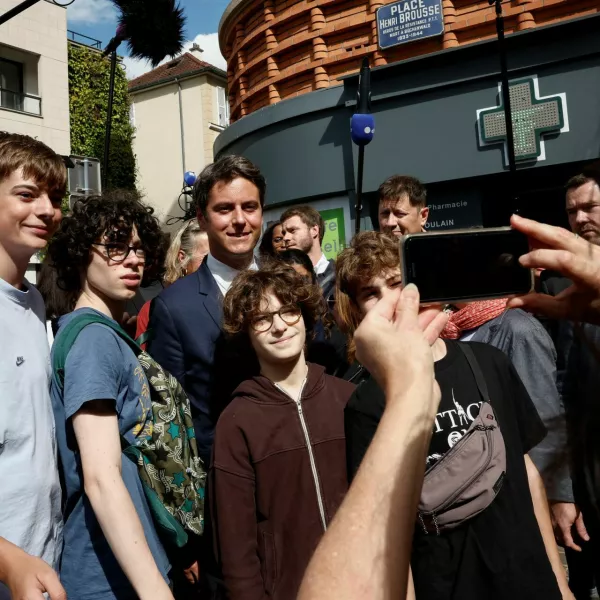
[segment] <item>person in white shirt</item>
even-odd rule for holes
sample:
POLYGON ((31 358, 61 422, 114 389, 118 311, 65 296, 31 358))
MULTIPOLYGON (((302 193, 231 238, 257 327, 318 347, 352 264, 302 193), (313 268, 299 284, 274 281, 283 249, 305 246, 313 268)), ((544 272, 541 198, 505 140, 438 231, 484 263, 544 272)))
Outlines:
MULTIPOLYGON (((162 292, 153 302, 150 319, 148 351, 165 369, 178 379, 190 399, 199 453, 208 468, 216 421, 237 385, 249 377, 250 366, 233 356, 222 331, 223 311, 223 299, 237 274, 246 269, 255 269, 254 250, 261 236, 266 182, 258 168, 242 156, 226 156, 204 168, 196 181, 193 192, 199 223, 207 233, 210 252, 198 271, 179 280, 162 292)), ((198 558, 203 574, 211 570, 211 541, 205 535, 200 552, 185 549, 190 560, 198 558)))
POLYGON ((203 169, 196 181, 193 192, 198 221, 208 237, 209 253, 197 272, 180 279, 164 290, 153 302, 149 327, 150 337, 148 348, 151 355, 180 382, 190 398, 200 456, 208 464, 218 409, 213 403, 227 403, 238 378, 237 366, 220 360, 222 325, 222 302, 234 279, 243 270, 257 268, 253 253, 261 234, 266 183, 258 168, 242 156, 226 156, 203 169))
POLYGON ((47 146, 31 137, 0 132, 0 341, 0 508, 0 600, 42 600, 45 592, 53 600, 64 600, 66 595, 54 570, 58 567, 62 544, 61 492, 57 466, 55 428, 49 392, 51 370, 46 336, 44 303, 38 291, 25 280, 26 269, 33 254, 43 249, 61 221, 61 204, 66 192, 67 172, 62 158, 47 146))
POLYGON ((306 253, 310 257, 319 284, 323 292, 325 299, 329 301, 333 296, 335 285, 335 261, 327 259, 322 250, 322 243, 325 232, 325 223, 320 213, 308 204, 287 209, 281 216, 281 221, 286 249, 298 249, 306 253))

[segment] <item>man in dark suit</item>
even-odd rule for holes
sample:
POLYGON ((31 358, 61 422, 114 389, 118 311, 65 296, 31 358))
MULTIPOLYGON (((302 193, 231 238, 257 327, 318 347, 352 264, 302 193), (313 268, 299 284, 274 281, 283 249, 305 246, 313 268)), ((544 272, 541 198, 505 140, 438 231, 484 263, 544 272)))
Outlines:
MULTIPOLYGON (((591 349, 600 342, 600 328, 593 325, 578 325, 565 321, 548 321, 544 323, 553 339, 557 350, 557 385, 565 407, 570 432, 571 480, 554 498, 550 490, 548 494, 558 539, 565 548, 570 574, 569 584, 577 600, 586 600, 590 598, 590 588, 599 585, 600 563, 597 554, 599 547, 600 525, 594 507, 597 499, 591 498, 585 484, 585 429, 592 420, 597 421, 598 365, 591 349)), ((593 244, 600 246, 600 189, 597 169, 593 167, 570 179, 566 186, 566 209, 572 231, 593 244)), ((573 283, 568 279, 552 272, 542 272, 540 291, 555 296, 566 290, 573 283)))
POLYGON ((150 321, 151 339, 149 343, 149 353, 179 381, 190 398, 199 452, 208 467, 216 420, 237 385, 247 377, 247 365, 235 363, 229 353, 222 332, 222 300, 236 275, 243 269, 256 268, 253 251, 260 238, 262 226, 262 215, 266 186, 265 180, 258 168, 245 158, 238 156, 227 156, 205 167, 194 186, 193 198, 197 208, 197 218, 208 234, 209 254, 197 272, 176 282, 161 293, 154 302, 150 321))

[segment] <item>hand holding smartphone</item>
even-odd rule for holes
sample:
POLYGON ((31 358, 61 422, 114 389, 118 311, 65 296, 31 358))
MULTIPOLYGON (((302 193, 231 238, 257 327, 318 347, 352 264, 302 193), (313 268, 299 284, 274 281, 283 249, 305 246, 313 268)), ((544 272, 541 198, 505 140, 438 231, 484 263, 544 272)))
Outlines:
POLYGON ((533 271, 520 266, 519 257, 529 252, 528 240, 525 235, 508 227, 501 228, 460 230, 410 234, 402 238, 401 253, 403 285, 413 283, 418 287, 422 304, 449 304, 515 296, 529 293, 533 287, 533 271))

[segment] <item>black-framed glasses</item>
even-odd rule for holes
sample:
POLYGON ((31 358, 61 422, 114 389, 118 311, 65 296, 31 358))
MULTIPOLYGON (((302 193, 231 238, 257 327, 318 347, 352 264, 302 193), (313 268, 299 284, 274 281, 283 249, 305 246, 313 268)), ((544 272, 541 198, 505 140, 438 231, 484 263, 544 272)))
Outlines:
POLYGON ((94 243, 93 246, 101 246, 105 248, 107 257, 115 263, 120 263, 124 262, 132 251, 140 260, 145 262, 146 258, 146 251, 141 247, 130 246, 126 243, 122 242, 109 242, 107 243, 94 243))
POLYGON ((267 313, 263 313, 258 315, 251 320, 251 327, 258 333, 262 333, 267 331, 272 327, 274 316, 277 315, 281 318, 286 325, 290 326, 298 323, 302 316, 300 308, 293 306, 288 306, 286 307, 281 307, 279 310, 267 313))

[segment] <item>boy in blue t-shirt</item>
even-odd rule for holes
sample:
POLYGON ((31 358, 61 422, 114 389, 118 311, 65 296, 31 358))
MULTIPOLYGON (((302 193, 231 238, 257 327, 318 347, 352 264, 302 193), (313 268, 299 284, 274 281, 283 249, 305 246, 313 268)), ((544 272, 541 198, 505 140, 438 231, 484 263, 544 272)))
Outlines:
POLYGON ((62 543, 61 492, 57 468, 54 422, 49 395, 50 368, 48 343, 46 338, 44 302, 38 291, 24 279, 31 256, 44 248, 60 223, 62 200, 66 192, 67 175, 64 160, 46 145, 28 136, 0 132, 0 482, 0 600, 23 598, 42 599, 45 591, 52 600, 64 599, 64 591, 54 570, 58 568, 62 543))
MULTIPOLYGON (((68 597, 80 600, 173 600, 169 580, 170 564, 154 525, 136 465, 122 456, 121 437, 133 444, 153 427, 149 384, 134 352, 108 325, 93 323, 83 329, 70 349, 65 363, 63 389, 54 380, 51 389, 60 459, 64 474, 65 508, 64 546, 60 575, 68 597)), ((135 195, 123 191, 77 202, 49 246, 49 255, 57 271, 57 285, 77 298, 75 310, 61 318, 55 344, 59 343, 63 326, 79 314, 92 313, 111 321, 121 321, 127 301, 134 297, 143 280, 161 263, 162 233, 152 210, 141 203, 135 195)))

